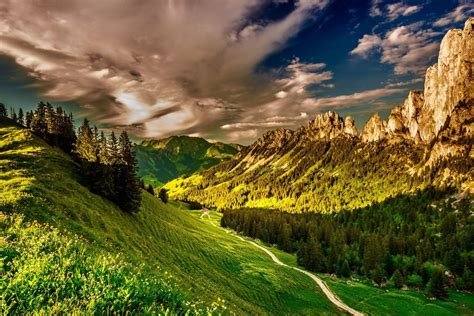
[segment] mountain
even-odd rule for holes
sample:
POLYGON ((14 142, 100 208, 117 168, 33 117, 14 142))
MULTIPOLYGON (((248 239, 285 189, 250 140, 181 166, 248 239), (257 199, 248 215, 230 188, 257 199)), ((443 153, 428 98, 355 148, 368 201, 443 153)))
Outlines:
POLYGON ((78 169, 70 157, 60 150, 51 146, 7 118, 0 117, 0 226, 2 274, 2 310, 5 314, 54 313, 106 314, 112 311, 131 311, 141 314, 197 314, 220 313, 253 314, 302 313, 338 314, 337 310, 325 297, 317 285, 303 274, 274 264, 265 253, 256 251, 254 246, 235 237, 216 226, 220 215, 212 213, 213 221, 200 219, 201 212, 188 210, 185 205, 172 202, 165 204, 144 191, 142 195, 142 204, 137 214, 129 214, 120 210, 116 205, 92 193, 79 183, 78 169))
POLYGON ((234 155, 238 153, 243 147, 237 144, 211 143, 203 138, 184 136, 173 136, 168 138, 157 140, 145 140, 135 147, 139 169, 139 175, 145 182, 157 187, 169 181, 185 174, 189 175, 195 172, 207 169, 223 161, 231 159, 234 155))
POLYGON ((442 40, 438 62, 426 71, 424 92, 411 91, 403 105, 394 108, 386 122, 377 114, 371 117, 359 135, 350 116, 344 119, 334 112, 319 115, 307 125, 296 130, 279 129, 268 132, 233 158, 201 173, 177 179, 165 185, 173 198, 191 200, 219 208, 237 208, 244 207, 273 208, 296 212, 306 211, 327 212, 364 207, 402 193, 408 194, 431 186, 440 187, 454 187, 471 193, 474 189, 474 92, 474 18, 466 22, 463 30, 450 30, 442 40))

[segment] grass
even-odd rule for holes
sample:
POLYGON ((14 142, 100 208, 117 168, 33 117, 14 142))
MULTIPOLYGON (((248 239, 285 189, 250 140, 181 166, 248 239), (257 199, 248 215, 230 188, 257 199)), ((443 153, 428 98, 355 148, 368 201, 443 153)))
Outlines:
POLYGON ((188 301, 206 306, 225 305, 228 311, 239 314, 334 314, 339 312, 324 296, 316 285, 303 275, 276 265, 263 253, 247 243, 241 241, 217 227, 210 225, 208 221, 199 219, 200 212, 187 210, 182 204, 174 203, 164 204, 147 193, 143 193, 143 202, 140 212, 135 215, 125 214, 111 203, 91 193, 79 183, 73 162, 59 150, 53 149, 29 133, 0 120, 0 210, 6 214, 23 214, 26 222, 35 220, 42 224, 48 224, 67 234, 83 236, 94 248, 109 253, 120 253, 123 258, 134 266, 142 265, 144 272, 159 277, 167 273, 188 301))

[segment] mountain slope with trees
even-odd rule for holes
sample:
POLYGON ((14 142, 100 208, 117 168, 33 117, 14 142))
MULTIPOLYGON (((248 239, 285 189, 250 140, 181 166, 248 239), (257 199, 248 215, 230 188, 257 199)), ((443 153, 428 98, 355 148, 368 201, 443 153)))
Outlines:
POLYGON ((348 116, 345 120, 333 111, 319 115, 305 126, 295 131, 282 129, 267 132, 253 144, 240 152, 235 158, 195 175, 174 180, 164 185, 172 198, 193 201, 221 209, 246 207, 279 209, 291 212, 333 212, 345 209, 355 209, 378 203, 398 194, 407 194, 432 186, 439 188, 452 187, 472 192, 474 188, 474 97, 474 18, 466 22, 464 30, 450 30, 442 41, 438 63, 427 70, 425 81, 425 92, 411 91, 404 104, 393 109, 387 121, 383 120, 376 114, 369 120, 360 134, 356 131, 353 120, 348 116))
POLYGON ((133 213, 125 212, 109 200, 93 193, 81 183, 82 177, 79 165, 59 147, 52 147, 29 130, 4 117, 0 117, 0 198, 2 254, 0 259, 8 274, 4 284, 8 290, 2 300, 2 307, 11 307, 10 312, 14 314, 38 311, 38 305, 45 312, 67 312, 107 313, 107 308, 115 307, 118 314, 140 310, 136 304, 150 313, 169 310, 174 314, 197 313, 206 314, 213 311, 217 313, 258 314, 286 312, 333 314, 339 313, 312 281, 299 274, 274 265, 264 253, 256 253, 252 246, 199 219, 200 211, 191 211, 173 202, 163 203, 157 198, 143 191, 141 195, 142 202, 138 212, 133 213), (76 279, 65 278, 64 272, 91 271, 82 283, 72 284, 76 279), (93 302, 93 293, 113 295, 116 305, 99 297, 93 302), (58 296, 51 290, 55 284, 72 290, 58 296), (107 277, 114 278, 108 289, 94 284, 107 277), (34 286, 20 281, 30 277, 35 280, 34 286), (21 309, 15 302, 34 302, 21 309))
POLYGON ((143 179, 145 183, 158 187, 165 183, 183 175, 190 175, 196 172, 204 170, 230 159, 238 153, 243 147, 237 144, 211 143, 203 138, 184 136, 173 136, 168 138, 157 140, 145 140, 135 147, 137 154, 138 167, 139 169, 138 175, 143 179))

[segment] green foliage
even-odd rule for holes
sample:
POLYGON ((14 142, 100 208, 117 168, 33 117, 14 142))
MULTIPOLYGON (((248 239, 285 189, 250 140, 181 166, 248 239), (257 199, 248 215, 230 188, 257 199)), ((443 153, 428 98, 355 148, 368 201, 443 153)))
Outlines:
POLYGON ((291 252, 296 252, 299 264, 313 271, 332 273, 347 276, 352 273, 367 276, 378 284, 384 284, 389 277, 395 287, 403 287, 406 278, 410 278, 406 284, 418 288, 424 288, 440 264, 444 262, 453 275, 451 287, 456 279, 461 289, 473 290, 470 269, 474 262, 474 243, 470 242, 473 237, 474 220, 471 215, 472 204, 469 199, 454 201, 447 197, 452 191, 439 191, 429 188, 414 195, 393 197, 382 203, 351 211, 342 211, 335 214, 320 214, 316 213, 294 214, 277 211, 255 209, 225 210, 221 222, 222 226, 231 228, 248 236, 260 239, 271 244, 277 244, 280 249, 291 252), (446 230, 447 221, 463 228, 462 230, 446 230), (448 231, 447 237, 439 238, 448 231))
MULTIPOLYGON (((214 313, 259 314, 297 313, 302 314, 337 314, 337 310, 325 297, 317 285, 310 279, 298 272, 275 265, 265 253, 256 251, 254 247, 204 220, 199 219, 201 211, 189 211, 187 206, 170 201, 166 205, 146 192, 142 194, 142 204, 138 213, 132 214, 123 212, 113 203, 92 193, 76 181, 80 178, 71 159, 61 151, 49 146, 26 130, 19 129, 10 119, 4 121, 0 117, 0 209, 9 214, 24 214, 28 221, 34 220, 56 227, 61 231, 81 236, 100 251, 116 254, 121 253, 132 266, 142 266, 147 275, 163 278, 163 272, 172 275, 177 287, 190 303, 182 308, 202 314, 214 313)), ((212 213, 212 222, 216 224, 220 214, 212 213)))
POLYGON ((427 287, 427 292, 429 296, 440 299, 446 299, 448 298, 448 294, 446 288, 445 279, 444 274, 442 270, 438 268, 438 269, 435 270, 427 287))
POLYGON ((204 170, 216 165, 222 161, 229 160, 237 153, 240 148, 238 145, 218 143, 210 143, 203 138, 183 136, 175 136, 159 140, 147 140, 136 146, 137 158, 139 170, 138 175, 148 184, 158 187, 167 182, 185 174, 191 174, 195 172, 204 170))
POLYGON ((167 183, 164 187, 170 190, 170 197, 179 200, 192 200, 217 209, 259 208, 276 209, 294 213, 311 211, 325 213, 358 208, 381 202, 395 195, 413 193, 418 189, 423 189, 431 185, 441 188, 448 186, 458 187, 463 183, 474 179, 474 159, 468 153, 468 146, 464 154, 454 157, 447 156, 435 161, 429 161, 431 147, 405 140, 387 142, 363 143, 357 140, 344 137, 338 137, 329 141, 295 137, 279 146, 267 146, 258 142, 242 151, 236 158, 191 176, 179 178, 167 183))
POLYGON ((42 314, 75 313, 97 314, 124 313, 129 310, 138 313, 176 313, 185 309, 186 303, 183 298, 175 289, 171 281, 148 274, 128 263, 120 256, 96 250, 83 239, 63 234, 51 226, 25 222, 23 216, 0 213, 1 243, 2 300, 1 307, 2 313, 9 314, 37 313, 42 314))

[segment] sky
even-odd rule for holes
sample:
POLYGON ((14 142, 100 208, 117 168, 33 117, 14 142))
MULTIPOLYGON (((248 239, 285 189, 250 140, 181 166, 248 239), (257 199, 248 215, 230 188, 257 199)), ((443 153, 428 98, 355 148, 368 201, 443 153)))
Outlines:
POLYGON ((267 130, 281 127, 294 129, 305 124, 317 114, 332 110, 353 117, 359 130, 374 112, 386 117, 392 107, 401 104, 410 89, 423 89, 424 72, 428 66, 435 63, 441 39, 449 28, 462 28, 468 17, 474 15, 474 2, 461 0, 298 0, 62 0, 1 0, 0 5, 0 102, 17 108, 30 109, 41 99, 64 107, 75 114, 77 125, 84 116, 90 118, 104 130, 127 129, 135 138, 160 138, 172 135, 186 135, 204 137, 211 140, 249 144, 267 130))

